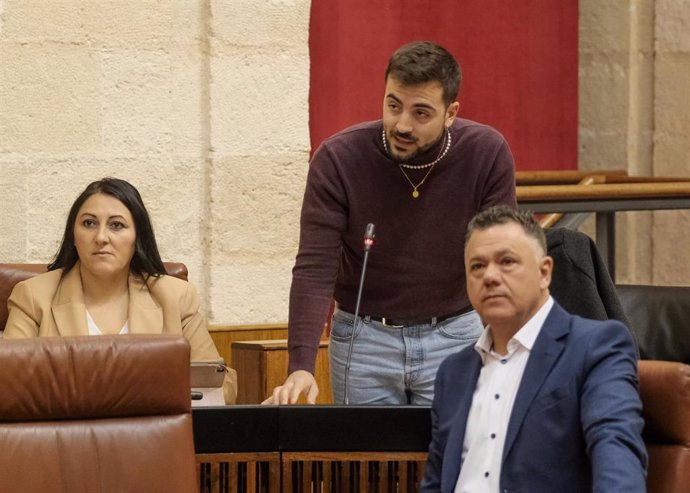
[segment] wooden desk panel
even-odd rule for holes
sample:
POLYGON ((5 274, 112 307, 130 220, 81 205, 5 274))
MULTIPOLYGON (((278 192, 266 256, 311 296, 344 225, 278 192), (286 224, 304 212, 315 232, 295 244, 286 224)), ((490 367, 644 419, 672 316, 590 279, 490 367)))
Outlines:
MULTIPOLYGON (((232 354, 233 368, 238 372, 238 389, 237 404, 259 404, 272 392, 273 388, 283 383, 287 375, 288 362, 287 339, 278 339, 276 340, 239 341, 232 342, 232 354)), ((322 340, 317 355, 315 371, 315 377, 320 391, 317 400, 317 404, 332 404, 332 396, 329 377, 328 340, 322 340)), ((305 403, 304 397, 299 403, 305 403)))
POLYGON ((209 333, 221 356, 227 365, 235 368, 232 356, 232 344, 237 341, 254 341, 283 339, 287 339, 287 324, 281 324, 247 325, 221 326, 209 326, 209 333))
POLYGON ((242 492, 263 493, 284 492, 377 493, 400 493, 417 491, 424 471, 426 452, 431 436, 429 406, 228 406, 216 408, 197 408, 192 411, 199 479, 203 491, 222 493, 242 492))

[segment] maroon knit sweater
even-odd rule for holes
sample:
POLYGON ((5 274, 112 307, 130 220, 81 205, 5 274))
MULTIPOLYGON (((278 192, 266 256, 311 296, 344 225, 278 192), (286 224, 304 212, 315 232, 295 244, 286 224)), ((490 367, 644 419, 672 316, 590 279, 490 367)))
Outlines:
MULTIPOLYGON (((332 298, 342 305, 354 309, 363 260, 363 236, 367 223, 375 223, 376 239, 369 257, 359 313, 400 319, 415 320, 452 313, 470 306, 466 291, 463 251, 464 237, 468 222, 478 211, 498 203, 516 204, 514 163, 508 145, 497 131, 487 126, 457 118, 451 128, 452 145, 445 157, 432 168, 416 199, 411 196, 412 188, 398 166, 387 156, 382 143, 382 121, 367 122, 346 129, 324 141, 317 150, 310 164, 301 216, 300 244, 294 268, 290 297, 288 344, 290 357, 289 372, 301 369, 313 372, 318 343, 332 298)), ((416 160, 415 164, 431 162, 439 155, 440 142, 416 160)), ((406 170, 415 185, 424 177, 429 168, 417 171, 406 170)))

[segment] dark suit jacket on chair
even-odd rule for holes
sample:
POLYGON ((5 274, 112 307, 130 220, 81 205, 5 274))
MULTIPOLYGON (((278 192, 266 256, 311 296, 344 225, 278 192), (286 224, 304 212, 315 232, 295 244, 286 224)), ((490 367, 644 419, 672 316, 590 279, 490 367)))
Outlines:
POLYGON ((583 232, 562 228, 549 228, 544 230, 547 243, 547 254, 553 258, 554 264, 551 283, 549 289, 552 296, 569 313, 596 320, 617 319, 630 328, 629 321, 618 297, 615 285, 593 240, 583 232))
MULTIPOLYGON (((637 385, 635 346, 628 330, 617 321, 599 322, 572 316, 555 303, 545 322, 532 350, 514 404, 505 441, 500 482, 500 492, 538 492, 579 493, 591 491, 610 492, 644 492, 647 455, 641 437, 643 423, 637 385)), ((425 476, 420 492, 452 492, 459 476, 466 423, 482 362, 473 346, 445 359, 438 372, 432 409, 432 439, 425 476)))

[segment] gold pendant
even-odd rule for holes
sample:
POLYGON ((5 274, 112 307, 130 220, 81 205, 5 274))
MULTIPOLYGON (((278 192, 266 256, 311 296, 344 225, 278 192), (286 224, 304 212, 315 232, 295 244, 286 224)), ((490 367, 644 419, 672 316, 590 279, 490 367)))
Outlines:
POLYGON ((416 199, 417 198, 418 198, 420 194, 419 193, 415 188, 412 193, 412 197, 416 199))

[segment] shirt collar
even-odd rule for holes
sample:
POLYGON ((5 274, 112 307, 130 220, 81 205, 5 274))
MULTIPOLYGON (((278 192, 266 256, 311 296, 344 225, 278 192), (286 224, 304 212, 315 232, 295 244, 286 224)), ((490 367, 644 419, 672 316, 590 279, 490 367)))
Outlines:
MULTIPOLYGON (((550 295, 546 301, 540 308, 531 319, 527 321, 509 341, 508 346, 510 352, 511 347, 518 343, 530 352, 540 332, 544 322, 554 304, 553 298, 550 295)), ((476 343, 474 347, 482 359, 482 363, 485 363, 486 357, 491 351, 493 340, 491 333, 491 327, 487 325, 476 343)))

